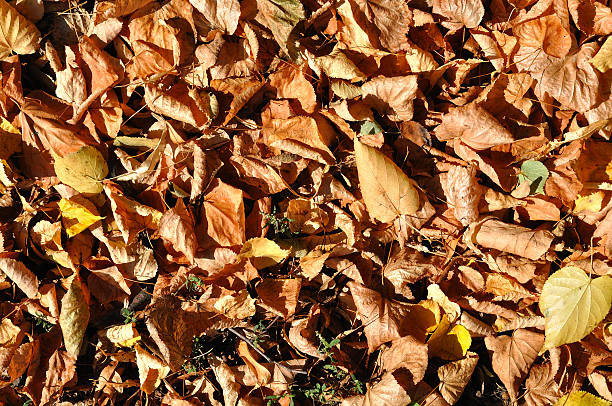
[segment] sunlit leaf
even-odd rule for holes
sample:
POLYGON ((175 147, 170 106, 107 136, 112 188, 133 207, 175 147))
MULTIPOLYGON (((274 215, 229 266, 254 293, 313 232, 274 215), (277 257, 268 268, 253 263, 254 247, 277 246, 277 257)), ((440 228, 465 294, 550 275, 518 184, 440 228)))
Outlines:
POLYGON ((101 153, 95 148, 91 146, 86 146, 73 153, 69 154, 64 157, 56 156, 54 166, 57 175, 60 181, 84 194, 95 194, 99 193, 103 190, 103 186, 101 182, 108 174, 108 167, 106 162, 101 153))
POLYGON ((608 274, 593 279, 581 269, 574 266, 570 266, 561 269, 554 273, 545 283, 541 293, 539 306, 546 319, 545 330, 545 344, 540 352, 568 343, 579 341, 590 333, 605 318, 609 311, 612 303, 612 279, 608 274))
POLYGON ((372 217, 382 222, 391 222, 400 215, 413 214, 419 209, 419 197, 418 192, 412 181, 393 161, 381 152, 360 142, 356 137, 354 143, 356 160, 361 192, 368 211, 372 217))

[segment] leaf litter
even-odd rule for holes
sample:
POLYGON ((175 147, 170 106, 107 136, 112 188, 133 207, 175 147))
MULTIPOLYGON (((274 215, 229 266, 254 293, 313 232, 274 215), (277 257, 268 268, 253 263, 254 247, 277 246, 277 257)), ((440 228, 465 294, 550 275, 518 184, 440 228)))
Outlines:
POLYGON ((605 1, 496 0, 408 1, 188 0, 0 1, 0 117, 0 403, 11 405, 302 405, 606 405, 612 403, 612 241, 611 52, 612 12, 605 1))

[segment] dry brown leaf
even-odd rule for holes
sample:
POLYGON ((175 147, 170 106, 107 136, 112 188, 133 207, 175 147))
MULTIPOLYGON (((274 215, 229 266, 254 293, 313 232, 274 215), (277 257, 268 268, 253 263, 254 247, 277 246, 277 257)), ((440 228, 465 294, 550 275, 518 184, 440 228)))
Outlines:
POLYGON ((362 322, 368 343, 369 352, 374 352, 381 344, 406 336, 411 336, 424 343, 426 331, 437 323, 434 312, 420 305, 402 304, 385 298, 377 292, 351 280, 348 285, 362 322))
POLYGON ((171 250, 182 253, 190 263, 194 262, 195 253, 198 247, 196 234, 194 228, 194 221, 192 216, 188 211, 181 198, 178 200, 174 208, 165 212, 159 222, 159 234, 169 246, 171 250))
POLYGON ((301 279, 265 279, 256 286, 256 290, 260 300, 260 305, 277 315, 286 319, 294 315, 297 307, 299 295, 302 282, 301 279))
POLYGON ((507 389, 511 399, 514 401, 518 398, 518 389, 522 382, 525 378, 529 369, 536 358, 544 342, 544 335, 532 332, 525 329, 518 329, 510 336, 486 337, 485 342, 486 346, 492 353, 492 362, 493 368, 507 389))
POLYGON ((190 2, 197 10, 201 12, 214 28, 220 28, 230 35, 234 33, 238 25, 240 14, 240 3, 236 0, 225 1, 221 2, 206 0, 190 0, 190 2))
POLYGON ((478 207, 482 190, 476 178, 476 169, 472 167, 467 168, 459 165, 453 165, 447 174, 446 181, 446 195, 448 204, 454 208, 454 214, 456 219, 460 221, 462 225, 467 226, 476 221, 479 215, 478 207))
POLYGON ((399 216, 405 214, 412 215, 419 209, 419 194, 412 181, 393 161, 381 152, 360 142, 357 138, 354 139, 355 157, 358 171, 360 188, 368 211, 372 217, 382 222, 390 222, 399 216))
POLYGON ((461 396, 475 369, 479 358, 477 354, 469 352, 468 353, 465 358, 460 360, 449 363, 439 367, 437 372, 440 382, 439 390, 441 395, 451 405, 456 403, 461 396))
POLYGON ((402 368, 408 371, 411 377, 412 384, 415 385, 424 378, 428 363, 428 347, 426 343, 421 342, 410 336, 405 336, 392 341, 390 348, 383 351, 380 359, 382 371, 391 372, 397 369, 402 368))
POLYGON ((534 19, 514 26, 512 30, 521 45, 541 49, 548 54, 555 57, 562 58, 566 56, 570 49, 572 43, 572 39, 569 32, 563 26, 559 17, 553 14, 534 19))
POLYGON ((391 120, 398 121, 407 121, 413 119, 413 101, 416 97, 417 87, 417 75, 393 77, 377 77, 366 82, 361 87, 363 99, 367 104, 371 105, 382 114, 388 115, 391 120))
POLYGON ((599 47, 593 43, 588 43, 581 46, 578 51, 563 58, 549 64, 541 71, 532 73, 533 78, 538 81, 535 90, 546 92, 552 96, 566 108, 570 108, 582 113, 594 107, 604 100, 600 87, 600 81, 599 74, 589 62, 595 55, 599 47))
POLYGON ((12 280, 17 286, 20 289, 30 298, 36 298, 38 295, 38 289, 39 281, 35 274, 31 271, 21 262, 10 258, 0 258, 0 270, 12 280))
POLYGON ((458 138, 465 144, 476 150, 483 150, 496 146, 514 142, 514 136, 490 114, 486 110, 475 103, 471 103, 466 106, 455 108, 443 116, 441 124, 436 128, 435 133, 436 137, 442 141, 447 141, 453 139, 458 138))
POLYGON ((548 362, 540 365, 535 365, 530 369, 529 374, 525 382, 525 394, 524 398, 527 406, 545 406, 553 404, 562 396, 555 378, 551 362, 548 362))
POLYGON ((448 20, 451 29, 458 29, 464 26, 467 28, 474 28, 479 25, 484 15, 485 10, 481 1, 482 0, 433 0, 433 13, 441 15, 448 20))
POLYGON ((239 245, 245 242, 245 219, 243 197, 242 191, 217 179, 213 184, 212 188, 205 196, 204 205, 208 227, 206 233, 221 246, 232 246, 239 245))
POLYGON ((34 24, 33 24, 25 18, 6 1, 0 0, 0 24, 3 28, 2 40, 0 40, 0 59, 4 59, 13 52, 20 55, 31 54, 39 49, 40 33, 34 24))
POLYGON ((524 227, 509 224, 493 219, 487 219, 469 227, 474 231, 471 237, 472 241, 486 248, 491 248, 517 255, 533 260, 539 259, 547 252, 550 247, 554 237, 549 231, 543 230, 533 231, 524 227), (507 236, 501 239, 500 236, 507 236))

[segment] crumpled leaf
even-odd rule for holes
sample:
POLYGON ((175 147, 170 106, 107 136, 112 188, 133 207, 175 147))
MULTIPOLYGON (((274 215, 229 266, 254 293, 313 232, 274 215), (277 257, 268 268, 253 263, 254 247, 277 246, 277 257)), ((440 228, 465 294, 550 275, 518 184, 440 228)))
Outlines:
POLYGON ((550 276, 544 285, 540 297, 539 308, 546 318, 545 334, 546 338, 542 352, 567 343, 571 343, 580 340, 590 333, 607 315, 612 305, 612 277, 605 275, 593 279, 581 269, 574 266, 569 266, 561 269, 550 276))
POLYGON ((80 277, 78 275, 73 277, 68 290, 62 299, 61 309, 59 318, 59 322, 67 351, 75 357, 79 354, 90 315, 89 309, 89 305, 86 300, 80 277))
POLYGON ((0 41, 0 59, 4 59, 13 52, 21 55, 30 54, 38 50, 41 36, 36 26, 29 21, 24 17, 8 3, 4 0, 0 0, 0 25, 2 28, 2 38, 0 41))
POLYGON ((69 154, 63 157, 55 156, 54 168, 60 181, 72 187, 81 193, 89 195, 101 193, 103 189, 102 181, 108 174, 108 167, 106 161, 100 152, 94 146, 84 146, 76 152, 69 154))
POLYGON ((382 222, 390 222, 401 215, 407 214, 412 215, 419 209, 419 194, 412 181, 392 160, 379 151, 362 143, 355 137, 354 141, 355 155, 361 192, 368 211, 372 217, 382 222))

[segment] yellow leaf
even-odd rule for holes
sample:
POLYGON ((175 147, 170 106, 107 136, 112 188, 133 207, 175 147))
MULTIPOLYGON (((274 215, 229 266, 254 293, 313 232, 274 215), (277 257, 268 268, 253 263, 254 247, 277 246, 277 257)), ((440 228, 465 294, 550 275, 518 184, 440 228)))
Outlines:
POLYGON ((141 347, 141 346, 137 344, 135 345, 136 353, 136 361, 138 369, 141 386, 140 388, 144 393, 149 394, 153 392, 161 383, 162 380, 167 376, 170 371, 170 368, 157 358, 141 347))
POLYGON ((467 351, 471 345, 471 337, 469 331, 463 326, 459 324, 452 326, 445 314, 434 332, 428 341, 429 351, 429 357, 438 357, 447 360, 457 360, 462 358, 466 355, 467 351))
POLYGON ((606 72, 612 68, 612 37, 608 37, 597 53, 589 62, 602 73, 606 72))
POLYGON ((21 137, 21 134, 20 130, 12 125, 6 118, 2 117, 1 116, 0 129, 10 133, 20 135, 21 137))
POLYGON ((413 214, 419 209, 419 199, 418 190, 414 187, 413 182, 393 161, 381 152, 360 142, 355 136, 354 143, 355 155, 360 187, 366 207, 372 217, 384 223, 393 221, 400 215, 413 214))
POLYGON ((82 194, 98 194, 103 190, 103 186, 101 182, 108 173, 108 166, 101 153, 94 147, 90 146, 86 146, 64 157, 54 156, 55 160, 54 167, 59 180, 65 184, 72 187, 82 194))
MULTIPOLYGON (((595 213, 600 211, 602 208, 603 199, 605 198, 605 193, 602 191, 597 191, 585 196, 578 195, 575 201, 574 213, 575 212, 590 211, 595 213)), ((612 167, 610 167, 610 168, 612 172, 612 167)))
POLYGON ((568 343, 572 343, 580 340, 586 336, 605 318, 609 311, 612 303, 612 278, 606 275, 593 279, 578 267, 570 266, 561 269, 548 278, 542 290, 539 306, 542 313, 545 317, 545 342, 541 352, 568 343))
POLYGON ((62 198, 59 203, 59 207, 62 214, 63 223, 67 233, 70 238, 78 234, 86 229, 90 226, 103 218, 104 217, 99 216, 96 207, 89 200, 77 195, 71 198, 70 200, 62 198))
POLYGON ((261 269, 275 265, 281 262, 289 255, 290 251, 281 248, 273 241, 263 238, 254 238, 245 242, 238 257, 240 259, 244 258, 251 259, 253 264, 257 269, 261 269))
POLYGON ((73 277, 68 290, 62 299, 61 304, 62 304, 60 313, 59 322, 61 328, 65 346, 67 351, 76 357, 78 356, 86 328, 88 324, 90 315, 89 310, 89 306, 86 301, 82 286, 80 276, 73 277))
POLYGON ((2 34, 0 37, 0 59, 4 59, 13 52, 21 55, 30 54, 39 49, 40 33, 34 25, 4 0, 0 0, 0 27, 2 27, 2 34))
POLYGON ((555 404, 555 406, 608 406, 612 405, 612 403, 587 392, 582 391, 578 391, 562 396, 555 404))

